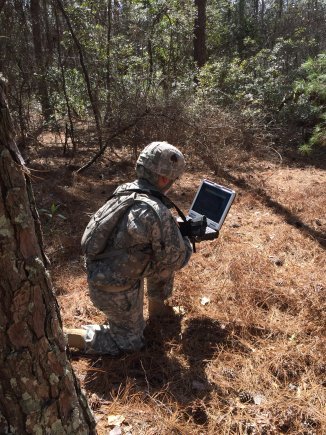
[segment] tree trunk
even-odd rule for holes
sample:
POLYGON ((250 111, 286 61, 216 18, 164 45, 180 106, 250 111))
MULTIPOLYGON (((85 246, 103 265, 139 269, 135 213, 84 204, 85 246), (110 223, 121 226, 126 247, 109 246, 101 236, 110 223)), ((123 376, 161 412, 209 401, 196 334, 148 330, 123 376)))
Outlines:
POLYGON ((253 0, 253 10, 255 21, 257 22, 259 18, 259 0, 253 0))
POLYGON ((53 109, 50 103, 48 88, 46 78, 47 71, 46 70, 46 66, 42 41, 43 41, 42 35, 41 24, 41 13, 39 0, 31 0, 30 4, 30 8, 32 29, 34 49, 36 70, 38 72, 37 85, 42 109, 42 113, 46 121, 50 121, 53 114, 53 109))
POLYGON ((283 0, 278 0, 278 12, 277 14, 279 19, 281 19, 283 14, 283 0))
POLYGON ((2 10, 6 1, 7 0, 0 0, 0 14, 2 10))
POLYGON ((243 57, 244 45, 244 40, 246 35, 245 24, 245 6, 246 8, 245 0, 238 0, 238 25, 237 40, 238 52, 241 59, 243 57))
POLYGON ((95 426, 93 418, 67 356, 60 315, 50 279, 44 265, 45 257, 43 253, 40 227, 28 173, 14 141, 13 128, 4 93, 4 84, 0 82, 0 272, 1 279, 0 284, 0 434, 27 434, 95 434, 95 426))
POLYGON ((205 64, 206 60, 206 0, 195 0, 196 12, 195 22, 194 29, 194 60, 199 68, 200 68, 205 64))
MULTIPOLYGON (((70 136, 73 148, 73 155, 74 157, 77 149, 77 144, 75 138, 75 133, 73 120, 72 116, 72 112, 69 99, 66 83, 65 70, 62 57, 60 40, 59 36, 61 33, 59 19, 56 8, 54 8, 55 21, 56 23, 57 40, 58 62, 61 73, 62 81, 62 87, 67 109, 67 113, 69 121, 69 129, 66 128, 66 133, 70 133, 65 135, 66 145, 68 140, 68 136, 70 136)), ((66 146, 63 153, 66 154, 66 146)))
POLYGON ((66 21, 68 28, 77 48, 79 55, 81 66, 85 81, 88 93, 94 116, 95 123, 98 137, 99 147, 101 149, 103 148, 103 144, 101 124, 101 115, 95 98, 91 86, 91 82, 86 65, 85 61, 82 47, 73 29, 72 24, 68 15, 65 10, 64 6, 61 0, 57 0, 57 4, 63 16, 66 21))
POLYGON ((265 8, 266 10, 265 0, 262 0, 261 3, 261 24, 262 30, 264 33, 265 27, 265 8))
POLYGON ((112 111, 111 96, 112 92, 111 85, 112 79, 111 74, 111 48, 112 26, 112 0, 107 0, 107 30, 106 53, 106 89, 107 95, 106 100, 106 104, 105 123, 107 124, 111 116, 112 111))

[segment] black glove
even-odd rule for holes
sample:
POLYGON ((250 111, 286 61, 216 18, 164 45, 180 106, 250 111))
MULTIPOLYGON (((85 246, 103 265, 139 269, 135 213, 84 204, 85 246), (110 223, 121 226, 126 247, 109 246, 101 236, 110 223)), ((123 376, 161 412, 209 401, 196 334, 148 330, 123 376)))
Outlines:
POLYGON ((200 238, 204 236, 205 234, 206 229, 207 225, 207 221, 206 216, 196 218, 192 219, 192 218, 188 219, 185 221, 178 222, 180 231, 182 235, 182 236, 186 236, 190 238, 190 239, 195 238, 200 238))

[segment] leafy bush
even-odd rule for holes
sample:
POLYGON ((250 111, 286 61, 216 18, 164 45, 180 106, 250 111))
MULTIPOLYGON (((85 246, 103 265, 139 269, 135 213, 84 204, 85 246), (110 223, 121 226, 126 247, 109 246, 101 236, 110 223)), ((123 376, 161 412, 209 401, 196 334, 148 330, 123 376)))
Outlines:
POLYGON ((311 136, 307 142, 300 146, 302 152, 307 153, 317 146, 326 146, 326 53, 322 53, 315 58, 309 58, 302 66, 303 78, 295 82, 294 87, 295 93, 300 96, 299 103, 300 101, 302 107, 307 109, 301 111, 306 114, 303 119, 309 127, 310 124, 313 127, 311 136))
MULTIPOLYGON (((87 91, 83 77, 80 71, 76 68, 66 68, 64 73, 65 77, 65 87, 68 100, 74 114, 78 117, 84 117, 87 113, 87 106, 89 103, 87 97, 87 91)), ((51 94, 51 103, 59 117, 63 117, 66 113, 66 103, 64 95, 60 91, 56 90, 60 86, 54 87, 54 88, 51 94)), ((48 75, 51 79, 51 83, 60 83, 62 80, 62 73, 58 68, 54 68, 49 69, 48 75)))
MULTIPOLYGON (((220 104, 230 104, 230 102, 240 102, 246 106, 251 106, 251 109, 257 110, 257 108, 268 113, 278 114, 280 105, 287 94, 292 91, 292 84, 297 75, 296 61, 299 45, 309 41, 295 41, 279 38, 272 49, 265 48, 259 51, 254 55, 246 59, 241 59, 237 57, 230 60, 226 58, 212 63, 207 63, 200 73, 200 93, 220 104)), ((252 42, 248 37, 245 42, 249 46, 252 42)))
MULTIPOLYGON (((230 108, 240 111, 248 120, 252 120, 253 125, 257 122, 265 125, 277 132, 278 137, 282 137, 282 130, 289 130, 290 124, 305 135, 309 130, 309 126, 315 127, 308 143, 302 149, 309 149, 314 145, 321 145, 325 143, 325 80, 326 57, 322 54, 315 59, 310 59, 301 65, 307 46, 313 47, 315 43, 313 39, 289 39, 279 38, 273 48, 264 48, 245 60, 238 57, 227 58, 207 63, 202 69, 199 76, 198 98, 209 103, 230 108)), ((248 37, 244 43, 249 46, 254 42, 248 37)), ((302 136, 295 139, 297 143, 302 140, 302 136)))

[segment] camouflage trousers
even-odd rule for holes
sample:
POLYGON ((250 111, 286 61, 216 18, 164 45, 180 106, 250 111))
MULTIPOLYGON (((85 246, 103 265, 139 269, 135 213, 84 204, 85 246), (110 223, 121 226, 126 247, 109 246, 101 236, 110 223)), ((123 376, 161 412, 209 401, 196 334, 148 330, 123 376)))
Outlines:
MULTIPOLYGON (((107 323, 104 325, 86 325, 86 353, 100 354, 117 355, 125 351, 136 351, 141 349, 145 345, 143 334, 145 327, 145 323, 143 314, 144 296, 144 279, 135 282, 133 287, 119 291, 114 290, 109 287, 100 287, 93 284, 89 280, 89 293, 93 304, 107 316, 107 323)), ((165 282, 161 281, 156 282, 155 279, 149 279, 147 283, 147 291, 149 297, 163 300, 171 295, 173 286, 173 277, 165 282)))
POLYGON ((109 288, 96 286, 89 282, 89 293, 93 304, 107 316, 107 323, 104 325, 88 325, 85 327, 87 332, 86 337, 86 352, 91 353, 117 355, 122 351, 128 351, 141 349, 144 345, 143 332, 145 325, 143 314, 144 288, 144 281, 138 281, 133 287, 122 291, 113 291, 109 288))

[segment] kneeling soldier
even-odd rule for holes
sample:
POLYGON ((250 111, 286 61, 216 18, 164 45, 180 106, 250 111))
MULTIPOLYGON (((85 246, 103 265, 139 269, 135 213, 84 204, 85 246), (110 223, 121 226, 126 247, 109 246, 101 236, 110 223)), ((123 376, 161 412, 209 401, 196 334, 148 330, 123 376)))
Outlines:
POLYGON ((90 297, 95 306, 107 315, 106 325, 87 325, 82 329, 65 329, 69 345, 77 348, 86 353, 116 355, 123 351, 132 351, 141 349, 144 345, 143 333, 145 326, 143 314, 144 290, 144 278, 147 282, 149 317, 164 315, 168 309, 164 302, 172 293, 175 272, 187 264, 192 253, 192 247, 188 238, 181 235, 178 225, 164 201, 162 196, 183 173, 185 165, 184 156, 177 148, 165 142, 154 142, 144 148, 138 158, 136 166, 137 180, 131 183, 124 184, 117 188, 112 197, 92 217, 84 233, 82 240, 82 248, 85 253, 90 297))

